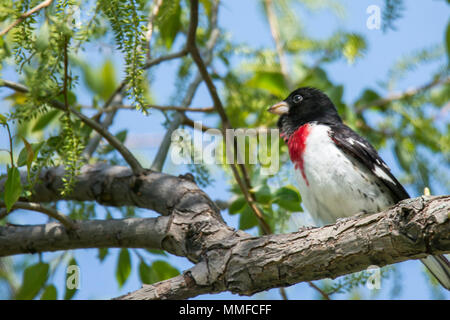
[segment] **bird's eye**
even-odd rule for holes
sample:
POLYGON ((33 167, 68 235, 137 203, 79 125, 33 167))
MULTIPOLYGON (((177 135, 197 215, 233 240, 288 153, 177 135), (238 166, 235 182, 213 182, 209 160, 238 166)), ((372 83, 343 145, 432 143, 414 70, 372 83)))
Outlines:
POLYGON ((296 103, 298 103, 302 101, 303 99, 304 98, 300 95, 295 95, 293 98, 293 102, 296 103))

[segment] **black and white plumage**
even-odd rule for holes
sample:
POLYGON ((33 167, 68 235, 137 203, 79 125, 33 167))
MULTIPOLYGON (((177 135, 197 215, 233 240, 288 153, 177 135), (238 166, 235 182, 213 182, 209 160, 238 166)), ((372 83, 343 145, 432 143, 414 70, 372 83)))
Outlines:
MULTIPOLYGON (((320 90, 312 88, 300 88, 291 93, 286 99, 272 106, 268 111, 280 115, 278 123, 281 135, 288 146, 290 157, 295 167, 294 172, 305 207, 317 223, 333 224, 337 219, 350 216, 359 213, 373 213, 378 212, 400 201, 410 197, 405 189, 393 175, 389 168, 369 142, 343 123, 332 101, 320 90)), ((450 266, 448 260, 443 256, 432 256, 421 260, 445 288, 450 289, 450 266)))

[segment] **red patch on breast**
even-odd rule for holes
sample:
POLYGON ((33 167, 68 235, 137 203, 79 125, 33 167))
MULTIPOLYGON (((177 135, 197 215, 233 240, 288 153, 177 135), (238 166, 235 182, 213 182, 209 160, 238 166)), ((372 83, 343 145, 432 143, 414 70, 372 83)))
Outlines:
POLYGON ((306 140, 310 132, 311 127, 307 123, 297 129, 292 135, 289 139, 288 143, 288 147, 291 160, 296 168, 294 169, 300 169, 302 176, 306 183, 306 185, 309 185, 306 175, 304 171, 304 161, 303 157, 306 146, 306 140))

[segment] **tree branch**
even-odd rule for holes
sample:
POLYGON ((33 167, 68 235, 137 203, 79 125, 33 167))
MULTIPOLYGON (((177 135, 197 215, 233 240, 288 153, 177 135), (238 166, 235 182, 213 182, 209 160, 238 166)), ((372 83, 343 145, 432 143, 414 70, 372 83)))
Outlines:
POLYGON ((251 295, 267 289, 326 278, 332 278, 363 270, 372 265, 382 266, 407 260, 422 258, 430 254, 441 254, 450 252, 450 219, 448 215, 450 208, 450 196, 444 197, 423 197, 407 200, 383 212, 360 218, 356 217, 340 220, 336 224, 314 229, 289 234, 242 238, 234 242, 230 240, 218 244, 205 251, 204 259, 193 267, 177 277, 151 285, 147 285, 136 291, 120 297, 120 299, 176 299, 193 297, 205 293, 214 293, 228 291, 242 295, 251 295))
MULTIPOLYGON (((154 105, 145 105, 144 108, 160 110, 161 111, 169 111, 192 112, 196 112, 211 113, 215 111, 216 110, 212 107, 204 107, 192 108, 180 106, 174 106, 170 105, 166 106, 154 105)), ((100 110, 97 114, 93 116, 93 118, 97 118, 99 117, 104 113, 110 112, 116 110, 124 109, 129 110, 136 110, 136 106, 126 105, 114 105, 116 106, 111 106, 105 109, 100 110)), ((91 108, 89 107, 83 107, 86 108, 91 108)))
MULTIPOLYGON (((93 221, 78 221, 76 234, 69 234, 61 223, 33 226, 23 226, 11 225, 0 228, 0 256, 23 253, 99 247, 160 248, 173 254, 186 257, 197 265, 183 273, 183 277, 146 287, 122 298, 155 298, 192 297, 202 293, 211 293, 227 291, 247 295, 276 287, 288 286, 300 282, 336 277, 362 270, 373 264, 381 266, 411 259, 419 259, 431 254, 441 254, 450 252, 450 196, 429 197, 425 196, 406 200, 380 213, 343 219, 332 225, 290 233, 256 237, 229 227, 224 223, 216 206, 196 185, 193 181, 182 176, 176 177, 151 171, 139 177, 134 176, 129 168, 101 164, 83 167, 71 196, 62 197, 58 191, 64 172, 63 168, 53 168, 43 172, 30 200, 44 202, 64 199, 84 201, 94 200, 102 204, 119 206, 124 205, 133 205, 154 210, 164 215, 158 218, 93 221)), ((5 178, 0 183, 0 192, 4 188, 5 178)))
MULTIPOLYGON (((100 204, 111 206, 133 206, 153 210, 164 215, 169 215, 169 208, 181 198, 186 191, 200 191, 193 182, 161 173, 146 171, 144 175, 135 176, 130 168, 122 166, 111 166, 105 163, 99 163, 91 165, 86 165, 82 167, 79 174, 76 178, 76 183, 72 192, 63 197, 60 192, 63 187, 64 167, 44 168, 41 172, 30 197, 20 201, 26 201, 43 203, 61 200, 96 201, 100 204), (180 188, 180 190, 171 190, 175 188, 180 188)), ((23 185, 27 184, 27 172, 21 171, 21 180, 23 185)), ((6 178, 2 178, 0 182, 0 193, 4 190, 6 178)))
MULTIPOLYGON (((56 210, 52 208, 45 207, 38 203, 26 202, 16 202, 12 207, 12 209, 21 209, 39 212, 44 214, 58 221, 68 230, 75 230, 76 226, 75 222, 67 216, 56 210)), ((6 207, 6 205, 2 202, 0 202, 0 207, 6 207)))
POLYGON ((8 225, 4 227, 0 227, 0 256, 5 256, 23 253, 50 252, 61 250, 66 250, 88 248, 104 248, 108 247, 123 248, 142 248, 161 249, 161 242, 164 237, 169 217, 164 217, 143 219, 137 218, 132 218, 121 220, 91 220, 77 221, 76 226, 76 233, 71 233, 60 223, 50 223, 43 225, 30 225, 26 226, 8 225))
POLYGON ((159 64, 165 61, 171 60, 175 59, 180 58, 187 55, 187 53, 188 53, 186 49, 182 49, 181 51, 169 54, 156 58, 152 59, 147 61, 143 68, 146 69, 147 69, 154 66, 159 64))
POLYGON ((3 30, 0 32, 0 36, 4 36, 7 33, 13 28, 20 23, 33 14, 44 8, 49 6, 53 1, 54 0, 46 0, 41 3, 20 16, 20 17, 7 27, 3 30))
POLYGON ((398 100, 406 99, 413 96, 430 89, 436 86, 441 85, 450 84, 450 77, 445 77, 443 78, 438 78, 431 81, 419 87, 407 90, 403 92, 396 94, 392 94, 386 97, 377 99, 367 104, 362 105, 358 106, 355 106, 355 112, 360 113, 369 107, 378 106, 383 106, 387 105, 392 102, 398 100))

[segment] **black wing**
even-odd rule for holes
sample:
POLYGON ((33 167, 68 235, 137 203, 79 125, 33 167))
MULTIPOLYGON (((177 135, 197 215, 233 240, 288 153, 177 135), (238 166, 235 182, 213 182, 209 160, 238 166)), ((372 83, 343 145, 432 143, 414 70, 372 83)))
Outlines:
POLYGON ((380 157, 372 145, 366 140, 360 136, 350 128, 341 123, 336 125, 331 125, 330 136, 337 146, 345 152, 358 160, 370 170, 374 175, 378 177, 383 184, 391 191, 395 202, 405 199, 410 198, 408 194, 404 188, 392 174, 389 167, 386 164, 380 157))

